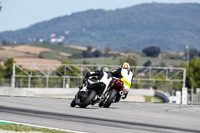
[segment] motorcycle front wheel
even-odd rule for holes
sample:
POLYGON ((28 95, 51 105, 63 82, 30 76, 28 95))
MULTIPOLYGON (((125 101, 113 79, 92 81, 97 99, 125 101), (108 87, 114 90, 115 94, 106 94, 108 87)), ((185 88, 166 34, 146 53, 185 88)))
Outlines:
POLYGON ((95 92, 97 91, 92 90, 91 91, 84 101, 79 104, 80 107, 82 108, 86 108, 92 101, 95 97, 97 93, 95 92))
POLYGON ((103 106, 106 108, 109 108, 111 104, 116 96, 117 92, 117 90, 113 89, 109 92, 109 94, 106 99, 103 106))
POLYGON ((76 105, 75 98, 71 101, 70 105, 71 107, 75 107, 76 105))

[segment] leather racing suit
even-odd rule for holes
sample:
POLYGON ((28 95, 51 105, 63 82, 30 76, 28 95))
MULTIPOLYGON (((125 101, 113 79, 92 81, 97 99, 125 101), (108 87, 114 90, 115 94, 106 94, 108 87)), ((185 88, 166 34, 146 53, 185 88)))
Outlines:
MULTIPOLYGON (((118 69, 116 69, 111 72, 113 77, 115 77, 120 79, 122 79, 120 80, 124 82, 124 86, 122 99, 125 99, 127 96, 129 91, 132 84, 131 83, 133 77, 133 73, 129 70, 131 69, 116 68, 118 69)), ((120 100, 121 96, 119 95, 118 94, 115 102, 118 102, 120 100)))

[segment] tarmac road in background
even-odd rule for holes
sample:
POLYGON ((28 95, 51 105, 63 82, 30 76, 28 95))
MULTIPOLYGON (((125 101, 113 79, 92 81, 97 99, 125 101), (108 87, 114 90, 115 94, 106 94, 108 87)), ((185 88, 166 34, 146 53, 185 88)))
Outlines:
POLYGON ((183 132, 200 133, 200 127, 199 125, 200 121, 200 105, 186 105, 146 103, 141 103, 125 101, 117 103, 113 103, 110 108, 99 108, 98 105, 91 106, 91 105, 84 109, 77 107, 73 108, 69 106, 72 99, 45 98, 21 97, 12 97, 0 96, 0 120, 12 121, 36 125, 44 126, 69 130, 74 130, 82 132, 97 133, 107 132, 111 133, 134 132, 146 133, 161 132, 169 133, 176 132, 185 133, 183 132))

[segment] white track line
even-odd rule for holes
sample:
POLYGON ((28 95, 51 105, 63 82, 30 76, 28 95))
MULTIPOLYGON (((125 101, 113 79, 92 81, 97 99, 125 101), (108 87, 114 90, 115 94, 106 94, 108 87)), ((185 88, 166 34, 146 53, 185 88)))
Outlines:
POLYGON ((40 128, 45 128, 57 130, 70 132, 79 133, 87 133, 85 132, 76 131, 72 130, 68 130, 56 128, 49 127, 43 126, 35 125, 24 123, 15 122, 11 121, 0 120, 0 123, 12 124, 16 124, 26 126, 28 126, 40 128))

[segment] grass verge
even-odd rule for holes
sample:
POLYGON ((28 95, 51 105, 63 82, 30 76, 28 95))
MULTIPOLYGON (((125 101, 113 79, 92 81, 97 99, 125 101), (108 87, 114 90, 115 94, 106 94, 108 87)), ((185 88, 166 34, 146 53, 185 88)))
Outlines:
POLYGON ((32 131, 46 133, 73 133, 71 132, 63 131, 52 129, 44 128, 40 128, 28 126, 21 125, 15 124, 0 123, 0 129, 5 130, 20 132, 30 132, 32 131))
POLYGON ((149 102, 158 103, 163 103, 164 102, 163 99, 153 96, 144 96, 145 98, 145 102, 149 102))

